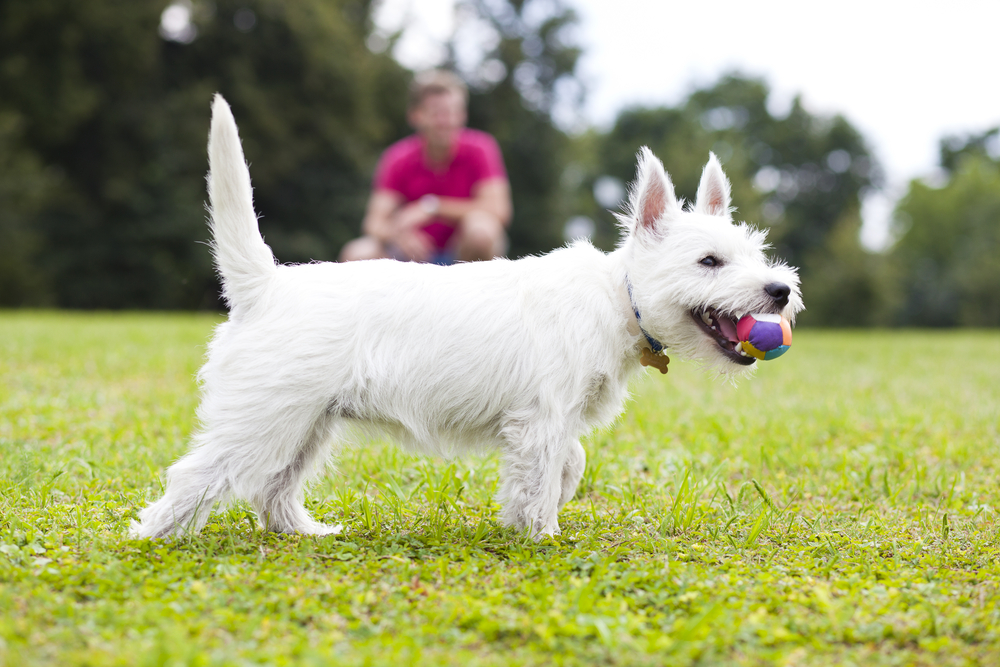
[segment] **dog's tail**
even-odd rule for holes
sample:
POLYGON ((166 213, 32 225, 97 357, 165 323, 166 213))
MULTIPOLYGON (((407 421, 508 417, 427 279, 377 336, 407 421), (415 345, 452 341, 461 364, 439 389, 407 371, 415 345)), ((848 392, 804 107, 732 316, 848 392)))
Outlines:
POLYGON ((208 147, 210 171, 208 177, 213 254, 223 282, 223 293, 231 308, 238 305, 253 303, 268 280, 276 271, 274 256, 260 234, 254 209, 249 171, 244 158, 236 124, 229 106, 220 94, 216 94, 213 102, 211 127, 208 147))

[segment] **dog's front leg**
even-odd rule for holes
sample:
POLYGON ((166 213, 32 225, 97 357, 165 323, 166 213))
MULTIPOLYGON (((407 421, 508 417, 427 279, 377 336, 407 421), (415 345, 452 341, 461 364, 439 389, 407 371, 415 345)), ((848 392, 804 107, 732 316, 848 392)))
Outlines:
POLYGON ((557 516, 563 495, 564 473, 568 459, 577 455, 572 447, 580 445, 555 428, 536 425, 520 425, 505 429, 507 445, 503 457, 502 482, 498 498, 503 507, 502 518, 504 524, 526 531, 537 539, 559 533, 559 528, 557 516))

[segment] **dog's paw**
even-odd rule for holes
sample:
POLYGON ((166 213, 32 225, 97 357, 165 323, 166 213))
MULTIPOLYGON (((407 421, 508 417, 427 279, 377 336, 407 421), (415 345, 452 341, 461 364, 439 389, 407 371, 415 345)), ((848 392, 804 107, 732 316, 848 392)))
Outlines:
POLYGON ((517 521, 506 524, 509 526, 523 532, 529 537, 535 541, 540 542, 560 534, 561 530, 558 521, 517 521))
POLYGON ((140 522, 133 519, 129 525, 127 535, 129 539, 168 539, 174 537, 182 532, 180 527, 166 525, 156 526, 149 522, 140 522))
POLYGON ((344 533, 344 528, 343 524, 331 525, 314 522, 303 530, 297 531, 303 534, 313 535, 319 537, 333 535, 338 535, 344 533))
POLYGON ((542 542, 555 537, 561 533, 561 529, 557 523, 553 526, 547 526, 537 531, 529 531, 532 539, 537 542, 542 542))

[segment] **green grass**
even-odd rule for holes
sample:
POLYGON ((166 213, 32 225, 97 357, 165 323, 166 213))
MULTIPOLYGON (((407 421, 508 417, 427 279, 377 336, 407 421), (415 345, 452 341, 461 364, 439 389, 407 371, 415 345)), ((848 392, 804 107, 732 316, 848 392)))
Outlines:
POLYGON ((346 535, 319 539, 263 534, 244 504, 215 514, 201 536, 168 544, 129 540, 125 527, 147 501, 160 493, 160 473, 185 448, 197 400, 194 376, 215 318, 191 315, 128 315, 0 312, 0 665, 311 665, 786 664, 929 665, 1000 664, 1000 545, 998 539, 1000 424, 1000 332, 797 332, 794 348, 780 360, 762 364, 756 378, 734 388, 676 360, 668 377, 648 377, 616 427, 586 440, 589 464, 578 495, 561 513, 562 536, 537 545, 498 525, 496 458, 443 461, 408 456, 383 443, 343 452, 337 468, 309 492, 309 509, 320 519, 345 523, 346 535))

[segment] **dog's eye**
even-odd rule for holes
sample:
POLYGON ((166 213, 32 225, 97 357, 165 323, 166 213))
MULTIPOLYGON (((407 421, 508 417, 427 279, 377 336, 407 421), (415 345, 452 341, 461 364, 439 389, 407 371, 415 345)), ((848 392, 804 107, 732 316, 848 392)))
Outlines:
POLYGON ((722 263, 719 259, 714 256, 710 255, 700 260, 700 264, 701 264, 707 267, 716 267, 721 265, 722 263))

